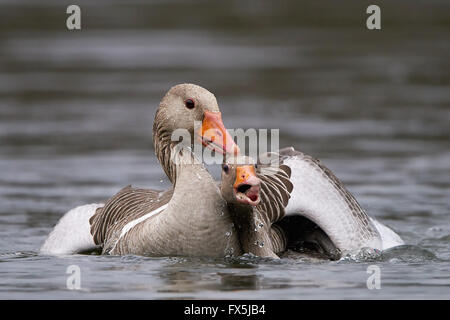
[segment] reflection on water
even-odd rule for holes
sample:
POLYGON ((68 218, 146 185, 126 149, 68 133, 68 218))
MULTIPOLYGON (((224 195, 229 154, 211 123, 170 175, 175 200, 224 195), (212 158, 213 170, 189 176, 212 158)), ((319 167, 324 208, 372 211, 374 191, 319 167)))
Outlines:
POLYGON ((65 6, 58 1, 0 1, 0 119, 0 298, 136 298, 143 299, 202 298, 308 299, 314 298, 441 298, 449 295, 450 181, 448 177, 450 166, 450 78, 449 5, 445 0, 400 2, 377 1, 382 10, 382 31, 365 30, 365 4, 355 0, 337 4, 332 0, 267 2, 255 1, 208 2, 204 1, 77 1, 82 9, 82 31, 70 32, 65 29, 65 6), (154 113, 161 97, 173 85, 182 82, 196 83, 213 91, 218 99, 226 126, 230 128, 279 128, 281 135, 280 147, 291 145, 322 160, 348 187, 367 211, 399 232, 409 245, 373 257, 359 256, 336 262, 320 262, 288 256, 280 262, 243 256, 235 260, 215 260, 168 258, 83 256, 51 257, 37 254, 38 248, 63 212, 80 204, 103 201, 127 184, 165 189, 169 184, 154 156, 151 135, 154 113), (83 292, 73 292, 66 289, 66 268, 72 264, 80 265, 83 292), (366 290, 367 266, 376 263, 382 270, 382 291, 366 290))

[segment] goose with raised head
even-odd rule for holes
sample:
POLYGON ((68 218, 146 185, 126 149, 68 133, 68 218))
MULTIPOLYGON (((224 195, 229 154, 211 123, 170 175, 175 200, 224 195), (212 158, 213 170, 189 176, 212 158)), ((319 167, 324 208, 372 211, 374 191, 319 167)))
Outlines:
MULTIPOLYGON (((187 175, 192 173, 203 178, 203 184, 199 182, 190 190, 182 185, 179 190, 195 192, 207 182, 210 176, 198 163, 189 167, 188 163, 177 166, 173 160, 179 141, 174 140, 172 136, 175 130, 180 129, 189 136, 191 148, 195 141, 201 141, 202 145, 221 153, 237 154, 239 149, 224 126, 216 99, 212 93, 202 87, 191 84, 181 84, 171 88, 163 98, 156 112, 153 128, 153 138, 156 155, 164 170, 175 187, 178 183, 177 174, 183 172, 187 175), (194 125, 196 121, 201 124, 197 129, 194 125)), ((124 224, 127 240, 133 232, 134 227, 144 219, 163 213, 167 207, 174 191, 149 190, 126 187, 104 204, 93 204, 81 206, 71 210, 62 217, 50 234, 41 248, 41 253, 54 254, 70 254, 98 249, 102 250, 108 239, 108 235, 112 236, 113 226, 124 224)), ((182 211, 189 207, 190 202, 178 203, 182 211)), ((213 203, 215 198, 202 197, 209 202, 213 203)), ((185 157, 177 158, 187 160, 185 151, 185 157)))

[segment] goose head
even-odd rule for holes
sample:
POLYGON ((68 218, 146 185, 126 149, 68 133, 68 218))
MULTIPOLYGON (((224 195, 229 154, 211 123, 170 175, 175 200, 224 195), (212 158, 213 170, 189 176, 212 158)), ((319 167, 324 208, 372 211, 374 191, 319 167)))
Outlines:
POLYGON ((174 146, 181 141, 173 141, 173 134, 178 130, 189 133, 191 148, 196 140, 204 146, 222 154, 229 154, 236 155, 240 152, 238 147, 224 125, 216 98, 211 92, 199 86, 192 84, 180 84, 171 88, 162 99, 156 113, 153 128, 153 139, 155 148, 155 152, 165 171, 174 184, 176 174, 170 163, 170 154, 174 146))
POLYGON ((260 186, 261 182, 256 173, 256 165, 251 158, 244 156, 239 156, 235 157, 227 157, 227 159, 222 166, 222 173, 221 192, 222 196, 227 202, 229 204, 240 207, 248 207, 248 208, 256 206, 260 203, 260 186))

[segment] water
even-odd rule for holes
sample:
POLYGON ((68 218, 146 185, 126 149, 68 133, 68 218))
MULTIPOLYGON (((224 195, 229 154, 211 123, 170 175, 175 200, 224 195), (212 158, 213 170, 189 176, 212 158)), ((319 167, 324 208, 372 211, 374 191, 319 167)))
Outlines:
POLYGON ((450 147, 450 79, 449 4, 445 1, 417 1, 407 4, 378 1, 382 9, 382 30, 373 32, 364 28, 365 6, 359 1, 348 1, 338 6, 332 1, 283 1, 277 6, 262 1, 231 1, 229 5, 199 1, 185 2, 97 1, 95 5, 85 1, 77 1, 82 9, 82 31, 65 31, 65 8, 56 1, 0 1, 0 298, 15 299, 127 299, 211 298, 300 299, 357 299, 450 298, 450 292, 450 147), (81 204, 103 201, 127 184, 165 189, 169 184, 153 153, 151 129, 157 104, 169 86, 183 82, 196 83, 213 91, 218 98, 225 124, 229 128, 280 128, 282 146, 293 146, 322 160, 346 185, 370 215, 395 229, 408 245, 379 254, 360 253, 337 262, 312 261, 289 258, 278 261, 245 256, 237 259, 214 260, 208 259, 88 256, 49 257, 37 253, 48 233, 64 212, 81 204), (66 268, 77 264, 81 270, 81 291, 71 291, 66 288, 66 268), (367 290, 367 266, 374 264, 381 268, 381 290, 367 290))

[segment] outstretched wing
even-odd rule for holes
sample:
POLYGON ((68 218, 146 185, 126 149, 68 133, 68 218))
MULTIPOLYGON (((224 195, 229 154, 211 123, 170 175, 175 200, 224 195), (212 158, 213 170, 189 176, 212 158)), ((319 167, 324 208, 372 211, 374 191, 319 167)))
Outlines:
MULTIPOLYGON (((300 215, 315 223, 330 239, 334 246, 342 250, 351 250, 365 246, 377 248, 380 246, 380 236, 369 217, 352 194, 347 190, 342 182, 324 165, 317 159, 296 150, 291 147, 280 150, 280 159, 282 163, 291 166, 293 173, 290 180, 295 184, 294 202, 286 208, 286 215, 300 215), (326 202, 326 206, 318 206, 314 204, 326 202)), ((301 232, 298 228, 297 235, 313 235, 313 231, 301 232)), ((317 242, 322 244, 325 242, 316 238, 317 242)))

